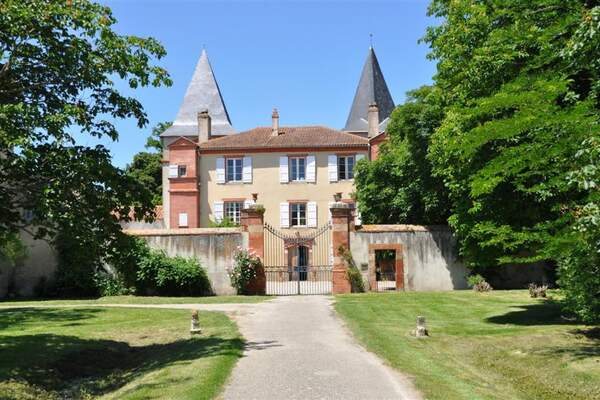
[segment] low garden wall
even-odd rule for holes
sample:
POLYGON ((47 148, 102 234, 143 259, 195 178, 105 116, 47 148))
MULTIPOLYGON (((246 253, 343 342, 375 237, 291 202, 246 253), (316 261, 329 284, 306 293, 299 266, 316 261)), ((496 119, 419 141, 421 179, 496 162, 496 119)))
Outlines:
POLYGON ((247 248, 247 234, 238 228, 196 228, 194 229, 143 229, 139 230, 131 229, 125 230, 126 233, 144 239, 151 248, 164 250, 168 256, 177 256, 193 258, 197 259, 208 274, 214 293, 218 295, 226 295, 235 294, 235 290, 231 287, 227 269, 232 266, 232 255, 238 247, 247 248))
POLYGON ((357 266, 361 271, 366 282, 370 282, 374 273, 374 249, 394 248, 402 250, 402 261, 404 272, 404 289, 418 291, 463 289, 467 288, 466 278, 468 271, 458 259, 456 252, 455 240, 449 228, 442 226, 393 225, 365 225, 350 233, 350 248, 354 260, 357 266))

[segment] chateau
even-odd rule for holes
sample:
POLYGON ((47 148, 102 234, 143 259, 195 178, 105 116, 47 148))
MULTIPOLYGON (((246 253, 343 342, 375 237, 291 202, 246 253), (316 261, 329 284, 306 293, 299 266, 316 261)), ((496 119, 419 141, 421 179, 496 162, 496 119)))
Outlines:
MULTIPOLYGON (((336 198, 348 203, 356 210, 352 197, 354 189, 354 166, 359 160, 376 158, 379 144, 386 138, 385 131, 394 104, 373 49, 370 48, 362 72, 345 127, 341 130, 323 126, 281 126, 278 111, 274 109, 271 116, 271 124, 237 133, 233 126, 206 52, 203 50, 173 125, 161 135, 164 150, 163 157, 163 209, 165 226, 170 229, 206 227, 227 219, 239 224, 241 210, 256 201, 265 206, 265 222, 278 228, 315 228, 326 224, 331 219, 329 208, 336 198)), ((360 226, 360 216, 354 211, 355 223, 360 226)))

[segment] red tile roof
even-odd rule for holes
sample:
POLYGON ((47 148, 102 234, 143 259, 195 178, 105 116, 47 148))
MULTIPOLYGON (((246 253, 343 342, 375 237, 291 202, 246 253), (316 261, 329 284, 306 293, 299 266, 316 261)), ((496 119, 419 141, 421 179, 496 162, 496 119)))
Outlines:
POLYGON ((267 148, 271 149, 282 148, 325 148, 368 147, 368 139, 354 134, 347 133, 326 127, 322 126, 300 126, 296 127, 279 127, 279 136, 272 136, 272 127, 259 127, 237 134, 215 138, 199 145, 200 150, 238 150, 267 148))

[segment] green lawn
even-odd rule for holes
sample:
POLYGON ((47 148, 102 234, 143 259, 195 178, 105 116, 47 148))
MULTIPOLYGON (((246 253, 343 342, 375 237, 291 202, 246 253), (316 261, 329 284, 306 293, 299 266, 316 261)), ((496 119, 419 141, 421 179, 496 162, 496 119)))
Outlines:
POLYGON ((42 305, 61 305, 116 304, 205 304, 228 303, 256 303, 270 299, 270 297, 264 296, 216 296, 194 297, 172 297, 150 296, 108 296, 95 299, 67 299, 55 300, 51 299, 11 300, 0 301, 0 306, 19 306, 42 305))
POLYGON ((0 310, 0 399, 85 399, 92 398, 121 399, 211 399, 218 395, 236 362, 242 356, 243 342, 234 323, 221 312, 200 312, 200 323, 204 330, 201 335, 191 337, 189 333, 190 310, 101 308, 83 307, 74 309, 56 308, 20 308, 0 310))
POLYGON ((554 302, 530 299, 527 291, 498 291, 480 294, 469 291, 416 293, 418 292, 348 295, 336 296, 336 309, 357 337, 366 347, 386 360, 394 367, 412 377, 417 387, 430 399, 600 399, 600 329, 583 326, 562 318, 559 307, 554 302), (414 328, 416 315, 426 316, 431 337, 417 340, 408 333, 414 328))

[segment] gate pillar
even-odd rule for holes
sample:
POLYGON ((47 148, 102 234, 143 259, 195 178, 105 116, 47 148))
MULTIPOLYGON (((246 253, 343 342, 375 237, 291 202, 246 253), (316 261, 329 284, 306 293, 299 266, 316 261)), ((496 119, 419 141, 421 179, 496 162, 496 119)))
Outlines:
POLYGON ((332 237, 333 257, 332 284, 332 294, 351 293, 351 285, 347 277, 347 266, 340 252, 340 246, 349 250, 349 240, 352 218, 352 211, 348 204, 339 202, 335 202, 330 208, 332 220, 332 237))
MULTIPOLYGON (((244 208, 241 212, 240 221, 243 231, 248 233, 248 251, 254 251, 259 258, 264 262, 264 208, 254 204, 247 208, 244 208)), ((266 279, 264 266, 263 265, 257 272, 256 278, 252 281, 250 283, 245 294, 254 295, 265 295, 266 289, 266 279)))

